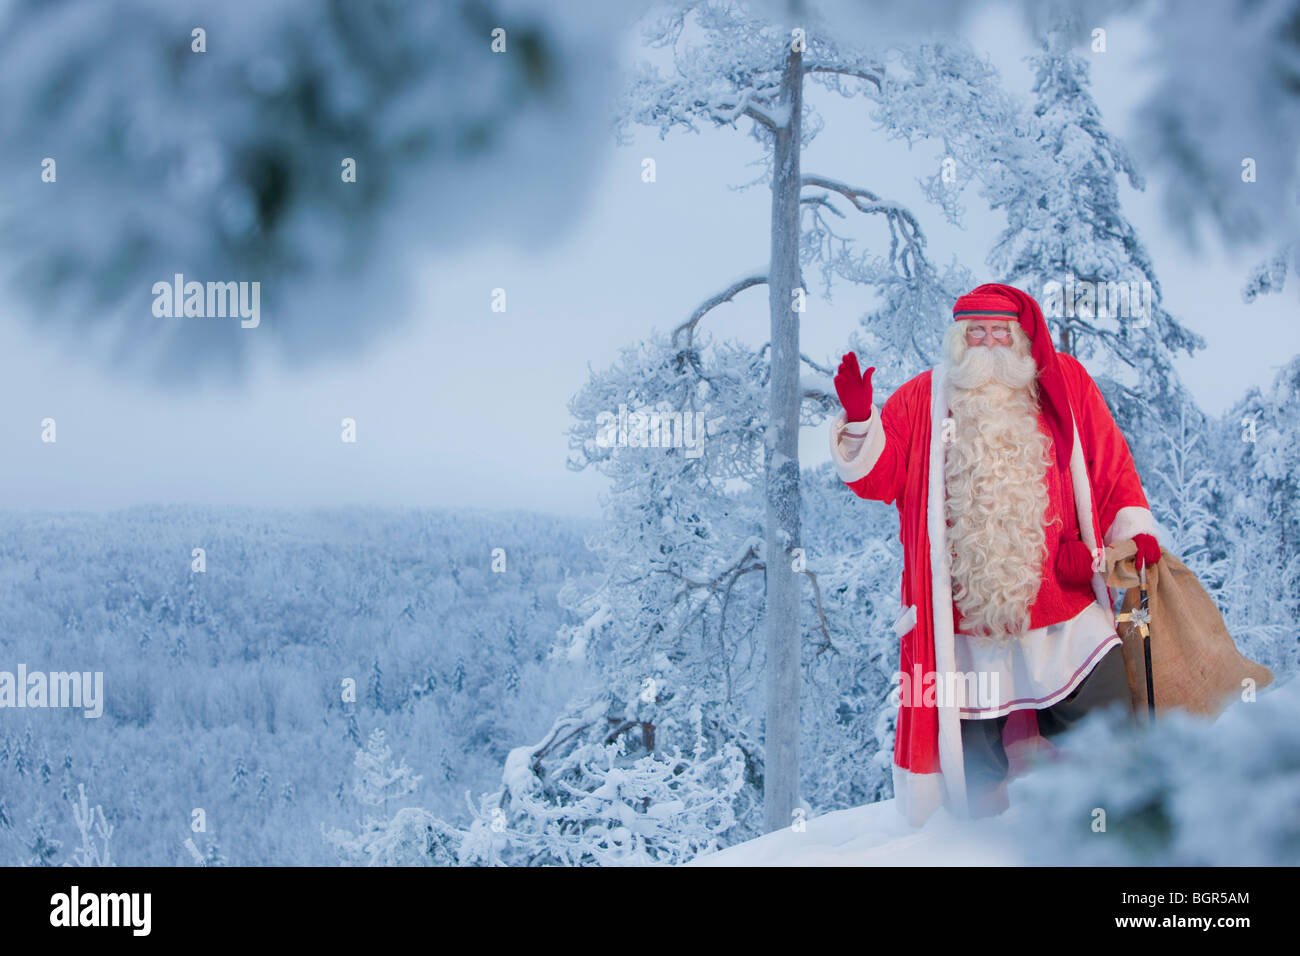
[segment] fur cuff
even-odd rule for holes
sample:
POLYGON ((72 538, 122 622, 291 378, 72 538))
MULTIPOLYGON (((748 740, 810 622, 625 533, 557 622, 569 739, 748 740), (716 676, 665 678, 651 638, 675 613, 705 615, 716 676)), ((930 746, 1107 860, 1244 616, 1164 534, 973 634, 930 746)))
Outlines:
POLYGON ((833 422, 830 431, 830 444, 831 454, 838 476, 846 483, 852 483, 866 476, 873 469, 885 447, 885 435, 878 408, 873 406, 872 415, 866 422, 848 423, 842 409, 833 422), (865 439, 860 439, 860 446, 851 458, 846 457, 841 447, 842 438, 847 443, 854 439, 844 434, 846 430, 860 437, 865 432, 865 439))
POLYGON ((1154 536, 1162 547, 1169 547, 1167 534, 1159 526, 1148 508, 1134 506, 1127 506, 1119 509, 1110 527, 1104 534, 1104 543, 1111 546, 1118 541, 1128 540, 1139 534, 1148 534, 1154 536))

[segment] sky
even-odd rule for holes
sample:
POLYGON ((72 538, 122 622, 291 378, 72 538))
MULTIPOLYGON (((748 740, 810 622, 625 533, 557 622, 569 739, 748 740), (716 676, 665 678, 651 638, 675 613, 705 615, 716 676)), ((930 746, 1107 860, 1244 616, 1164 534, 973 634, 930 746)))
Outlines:
MULTIPOLYGON (((682 322, 699 302, 745 273, 767 266, 769 194, 764 184, 735 188, 759 175, 760 146, 739 127, 668 136, 642 129, 630 148, 607 142, 569 227, 544 243, 515 241, 509 221, 492 238, 412 257, 418 264, 409 320, 375 347, 304 369, 283 367, 267 356, 242 387, 206 386, 167 391, 101 367, 94 349, 73 349, 26 317, 19 302, 0 300, 1 441, 0 498, 7 508, 107 509, 156 502, 222 505, 391 505, 528 510, 598 516, 604 480, 567 469, 568 399, 623 346, 682 322), (356 420, 357 442, 341 441, 341 419, 356 420), (55 418, 57 442, 41 442, 41 421, 55 418), (657 182, 641 181, 641 160, 656 160, 657 182), (491 311, 495 288, 506 289, 507 311, 491 311)), ((1294 286, 1247 307, 1239 295, 1247 274, 1268 250, 1225 251, 1208 235, 1196 253, 1162 221, 1158 178, 1149 171, 1146 193, 1122 187, 1123 204, 1154 260, 1168 310, 1207 339, 1208 349, 1178 367, 1203 409, 1220 413, 1300 351, 1294 286)), ((950 228, 922 198, 914 180, 937 162, 935 146, 885 143, 872 127, 866 101, 840 98, 810 84, 806 95, 826 120, 824 130, 803 157, 804 172, 829 175, 909 203, 922 219, 934 260, 955 256, 977 274, 1002 221, 969 192, 964 230, 950 228)), ((1108 52, 1093 55, 1093 93, 1110 128, 1133 146, 1141 141, 1132 113, 1151 81, 1142 69, 1145 34, 1132 23, 1108 23, 1108 52)), ((1028 34, 1014 14, 995 6, 969 24, 968 37, 979 51, 991 53, 1009 89, 1027 95, 1032 77, 1022 58, 1033 52, 1028 34)), ((802 351, 829 362, 840 355, 870 297, 841 284, 831 303, 814 294, 802 325, 802 351)), ((711 314, 703 324, 714 334, 759 344, 767 339, 766 290, 760 286, 711 314)), ((809 429, 800 442, 805 466, 828 459, 823 429, 809 429)), ((879 224, 846 223, 866 246, 882 241, 879 224)), ((637 54, 637 38, 628 34, 624 52, 637 54)))

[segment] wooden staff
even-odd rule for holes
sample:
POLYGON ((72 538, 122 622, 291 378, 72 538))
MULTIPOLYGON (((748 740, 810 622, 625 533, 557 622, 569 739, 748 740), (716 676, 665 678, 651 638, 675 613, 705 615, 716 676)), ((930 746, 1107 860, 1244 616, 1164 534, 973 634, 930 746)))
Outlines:
POLYGON ((1129 612, 1124 612, 1116 616, 1117 622, 1130 622, 1130 631, 1135 625, 1143 640, 1144 657, 1148 705, 1149 723, 1154 723, 1155 718, 1154 695, 1149 623, 1150 619, 1145 564, 1138 569, 1140 602, 1138 607, 1129 612))

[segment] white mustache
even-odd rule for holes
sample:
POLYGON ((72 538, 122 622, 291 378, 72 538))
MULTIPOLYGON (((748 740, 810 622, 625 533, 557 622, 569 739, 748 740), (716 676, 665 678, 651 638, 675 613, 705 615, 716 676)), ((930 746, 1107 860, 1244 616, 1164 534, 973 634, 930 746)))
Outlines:
POLYGON ((1000 347, 968 346, 960 361, 948 370, 949 383, 958 388, 975 389, 994 382, 1016 390, 1026 388, 1035 378, 1037 369, 1032 356, 1018 354, 1013 347, 1000 347))

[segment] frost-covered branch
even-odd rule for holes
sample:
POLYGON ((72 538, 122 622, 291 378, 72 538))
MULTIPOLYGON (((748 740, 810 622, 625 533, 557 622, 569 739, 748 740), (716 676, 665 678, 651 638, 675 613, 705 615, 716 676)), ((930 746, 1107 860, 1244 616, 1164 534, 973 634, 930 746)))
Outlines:
POLYGON ((833 378, 834 373, 829 367, 818 364, 802 352, 799 357, 807 364, 815 370, 825 375, 829 378, 833 378))
MULTIPOLYGON (((891 235, 888 260, 891 265, 899 265, 905 275, 913 275, 923 267, 925 237, 913 213, 899 203, 882 199, 871 191, 861 187, 852 186, 829 177, 806 174, 801 177, 801 187, 827 189, 844 197, 859 211, 865 214, 879 214, 885 216, 891 235), (904 247, 901 257, 899 251, 900 241, 904 247)), ((823 230, 833 237, 835 236, 823 223, 823 230)), ((825 202, 827 197, 815 197, 825 202)))
POLYGON ((682 594, 698 589, 705 589, 711 594, 716 594, 720 588, 729 589, 738 577, 751 571, 764 569, 764 565, 758 559, 758 546, 756 542, 750 541, 745 549, 734 562, 711 578, 706 579, 692 578, 668 567, 662 570, 686 584, 682 594))
POLYGON ((80 844, 73 852, 73 862, 63 865, 92 866, 112 866, 109 843, 113 832, 113 826, 108 824, 101 806, 89 807, 84 784, 78 783, 79 800, 69 801, 80 839, 80 844))
POLYGON ((1288 271, 1300 263, 1300 244, 1292 241, 1282 244, 1272 256, 1255 267, 1243 289, 1242 298, 1245 303, 1252 303, 1259 295, 1283 291, 1288 271))
POLYGON ((820 627, 825 638, 824 643, 818 647, 817 653, 818 657, 826 650, 831 650, 835 655, 839 653, 832 642, 822 600, 821 590, 815 573, 806 569, 803 573, 807 575, 814 589, 815 603, 820 627))
POLYGON ((833 74, 854 77, 869 81, 876 87, 877 91, 881 89, 883 71, 870 71, 856 68, 815 65, 805 65, 804 74, 833 74))
POLYGON ((801 197, 800 203, 805 204, 811 207, 822 207, 840 218, 846 218, 843 212, 836 207, 826 196, 814 196, 812 197, 801 197))
POLYGON ((739 280, 720 292, 708 299, 697 308, 688 319, 675 328, 672 335, 673 346, 678 347, 679 334, 686 333, 686 348, 693 346, 693 338, 696 325, 710 311, 722 303, 731 301, 737 293, 756 285, 764 284, 768 281, 765 273, 755 273, 739 280))
POLYGON ((770 132, 788 122, 780 105, 783 55, 788 41, 782 31, 750 15, 743 6, 735 4, 682 4, 643 31, 649 46, 673 48, 673 76, 665 77, 654 64, 638 63, 619 109, 615 135, 621 143, 631 142, 626 129, 632 124, 657 127, 662 138, 675 127, 698 132, 697 120, 705 120, 714 125, 733 125, 740 117, 749 117, 770 132), (682 40, 687 16, 692 14, 708 39, 702 46, 690 46, 682 40))
POLYGON ((864 188, 851 186, 828 177, 806 174, 801 177, 801 186, 825 188, 841 194, 851 202, 856 209, 866 214, 878 213, 897 218, 905 227, 913 243, 924 244, 924 239, 914 215, 905 207, 895 202, 882 200, 875 194, 864 188))

